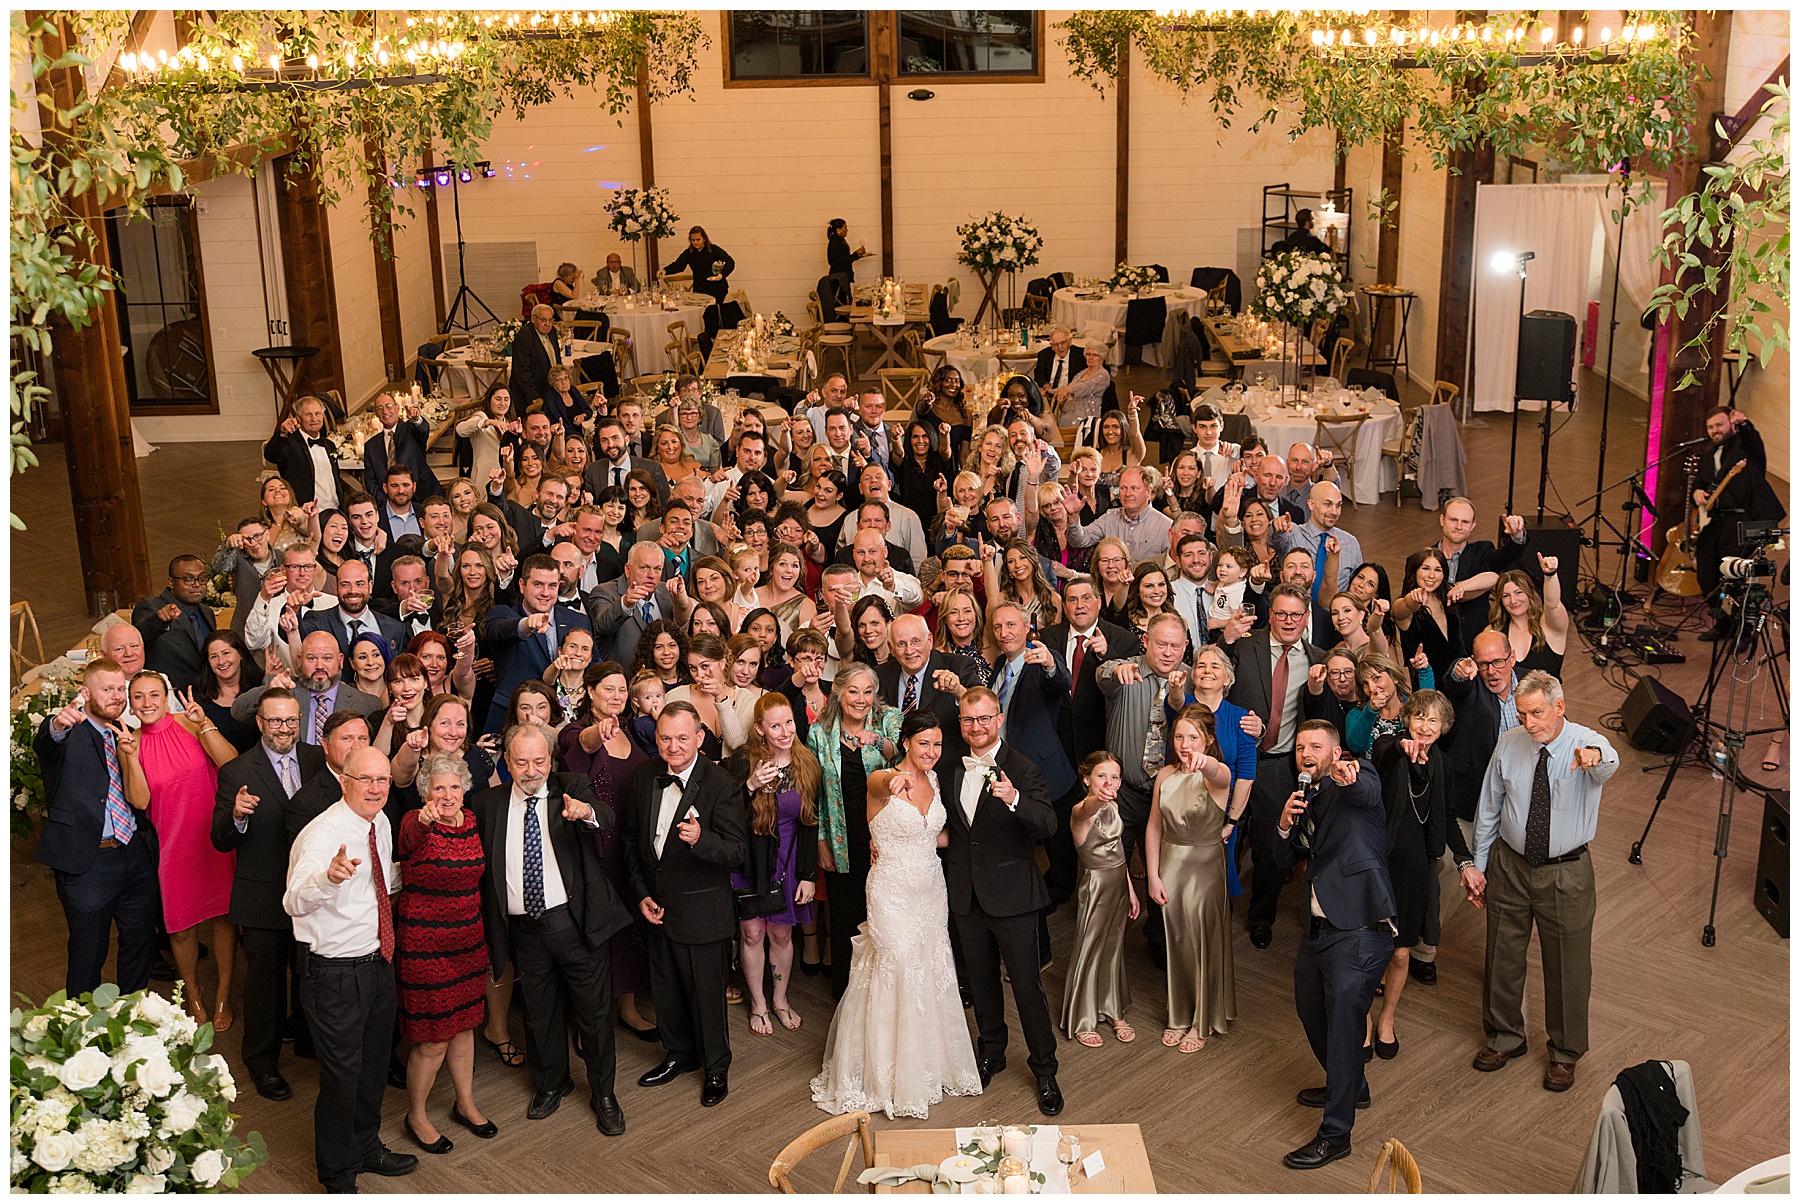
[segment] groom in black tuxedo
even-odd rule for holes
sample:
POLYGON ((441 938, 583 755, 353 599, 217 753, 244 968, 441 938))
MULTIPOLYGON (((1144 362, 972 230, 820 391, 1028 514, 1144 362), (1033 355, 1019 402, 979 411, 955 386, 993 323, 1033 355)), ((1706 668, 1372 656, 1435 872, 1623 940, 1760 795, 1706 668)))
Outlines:
POLYGON ((1037 1080, 1039 1110, 1046 1116, 1058 1116, 1064 1105, 1057 1079, 1056 1037, 1039 976, 1037 914, 1049 904, 1048 892, 1035 866, 1035 844, 1056 832, 1056 818, 1042 773, 1024 754, 1000 741, 1002 718, 998 696, 983 686, 964 691, 960 701, 960 728, 971 755, 940 763, 941 792, 949 815, 945 872, 953 935, 965 961, 979 1029, 978 1069, 983 1087, 1004 1067, 1008 1037, 1000 977, 1001 962, 1007 967, 1029 1052, 1028 1063, 1037 1080))
POLYGON ((745 788, 721 767, 699 755, 703 731, 697 711, 685 701, 666 704, 657 723, 658 759, 640 766, 632 781, 622 848, 634 901, 649 926, 650 976, 659 1032, 668 1056, 638 1080, 640 1086, 660 1086, 691 1070, 705 1069, 701 1106, 712 1107, 728 1094, 727 1072, 731 1061, 725 995, 737 920, 730 872, 744 862, 747 849, 745 788))

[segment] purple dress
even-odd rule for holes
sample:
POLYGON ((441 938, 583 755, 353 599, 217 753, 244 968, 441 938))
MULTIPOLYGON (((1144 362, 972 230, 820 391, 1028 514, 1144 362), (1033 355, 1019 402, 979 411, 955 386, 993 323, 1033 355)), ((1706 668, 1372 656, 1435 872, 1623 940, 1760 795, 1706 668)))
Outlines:
MULTIPOLYGON (((637 767, 648 759, 633 741, 628 757, 616 759, 603 747, 591 755, 580 744, 581 725, 571 721, 558 735, 558 756, 564 770, 588 775, 599 803, 613 810, 615 821, 611 828, 596 832, 594 838, 599 859, 608 878, 622 900, 630 900, 629 883, 623 857, 621 839, 625 803, 631 779, 637 767)), ((634 907, 632 924, 611 939, 611 986, 614 997, 649 990, 647 943, 644 923, 634 907)))
MULTIPOLYGON (((784 910, 761 917, 767 924, 780 925, 809 924, 814 922, 813 903, 797 904, 792 900, 800 878, 797 865, 798 849, 797 837, 802 806, 801 795, 789 784, 777 793, 777 823, 776 834, 778 846, 775 877, 784 884, 787 905, 784 910)), ((731 873, 731 883, 735 891, 752 890, 755 886, 749 876, 740 870, 731 873)))

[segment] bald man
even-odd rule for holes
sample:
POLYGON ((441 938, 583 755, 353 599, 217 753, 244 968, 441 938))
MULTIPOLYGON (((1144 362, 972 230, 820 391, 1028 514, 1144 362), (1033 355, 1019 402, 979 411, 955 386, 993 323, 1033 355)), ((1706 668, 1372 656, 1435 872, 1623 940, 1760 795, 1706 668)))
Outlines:
POLYGON ((266 689, 278 685, 290 688, 301 704, 301 742, 319 746, 323 737, 326 720, 337 710, 350 709, 369 717, 381 708, 380 700, 340 681, 344 658, 335 637, 328 631, 313 631, 301 641, 297 682, 284 672, 273 675, 263 685, 240 694, 232 705, 232 716, 247 726, 253 724, 258 700, 266 689))
POLYGON ((1306 509, 1280 496, 1289 479, 1286 461, 1278 456, 1268 455, 1254 461, 1249 467, 1242 463, 1212 499, 1212 509, 1216 513, 1221 509, 1225 489, 1233 487, 1233 482, 1237 481, 1242 489, 1241 503, 1246 503, 1253 498, 1260 498, 1268 506, 1275 521, 1273 533, 1280 533, 1287 527, 1300 525, 1308 520, 1306 509))
POLYGON ((922 588, 916 576, 893 569, 888 560, 888 547, 884 533, 871 527, 859 530, 852 546, 852 555, 860 580, 855 592, 855 599, 875 595, 885 599, 893 616, 914 609, 923 604, 922 588))
MULTIPOLYGON (((146 666, 146 650, 141 632, 131 623, 121 622, 105 630, 101 637, 101 655, 118 663, 128 681, 146 666)), ((127 705, 119 720, 130 729, 137 729, 142 723, 127 705)), ((175 697, 175 687, 166 673, 162 676, 170 699, 175 697)))
POLYGON ((1312 554, 1314 564, 1313 601, 1328 602, 1332 594, 1345 588, 1363 562, 1359 541, 1354 535, 1338 526, 1343 506, 1343 496, 1338 486, 1330 482, 1320 482, 1313 485, 1308 495, 1310 518, 1287 531, 1273 533, 1274 545, 1284 553, 1297 547, 1312 554), (1337 554, 1337 573, 1333 582, 1324 581, 1324 566, 1335 539, 1337 554))

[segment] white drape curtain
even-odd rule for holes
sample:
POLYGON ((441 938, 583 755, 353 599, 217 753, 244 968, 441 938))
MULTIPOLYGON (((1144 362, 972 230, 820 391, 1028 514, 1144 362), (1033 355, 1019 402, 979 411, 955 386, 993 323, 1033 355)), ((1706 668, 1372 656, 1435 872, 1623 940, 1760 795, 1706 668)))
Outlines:
MULTIPOLYGON (((1648 199, 1644 198, 1640 188, 1633 188, 1633 205, 1625 220, 1623 250, 1620 256, 1620 314, 1625 315, 1639 314, 1646 307, 1657 284, 1660 270, 1653 261, 1655 251, 1661 240, 1661 216, 1666 207, 1667 186, 1663 183, 1652 185, 1648 199)), ((1619 191, 1615 189, 1604 194, 1602 214, 1607 239, 1616 238, 1618 231, 1610 216, 1619 206, 1619 191)), ((1609 293, 1601 298, 1603 305, 1611 300, 1609 293)))
POLYGON ((1527 267, 1524 309, 1561 311, 1584 321, 1590 280, 1606 216, 1601 207, 1602 190, 1590 185, 1541 185, 1483 185, 1477 191, 1473 266, 1476 321, 1471 399, 1476 410, 1511 410, 1516 369, 1519 299, 1517 272, 1493 270, 1496 252, 1536 252, 1527 267))

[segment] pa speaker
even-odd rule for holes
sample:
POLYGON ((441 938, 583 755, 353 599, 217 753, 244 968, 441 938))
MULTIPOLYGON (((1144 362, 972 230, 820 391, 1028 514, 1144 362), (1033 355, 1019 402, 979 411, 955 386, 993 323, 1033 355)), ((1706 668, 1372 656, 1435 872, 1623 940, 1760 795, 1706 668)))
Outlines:
POLYGON ((1516 393, 1520 399, 1572 404, 1575 398, 1573 384, 1578 325, 1572 315, 1556 311, 1536 310, 1524 315, 1520 323, 1518 348, 1516 393))
POLYGON ((1537 582, 1542 593, 1541 573, 1535 557, 1537 553, 1556 558, 1559 562, 1557 573, 1564 599, 1579 598, 1579 560, 1582 544, 1582 533, 1566 516, 1548 513, 1541 519, 1527 518, 1525 522, 1527 541, 1525 553, 1517 565, 1537 582))
POLYGON ((1789 937, 1789 911, 1788 896, 1790 855, 1788 792, 1784 790, 1771 791, 1766 801, 1753 900, 1757 909, 1783 939, 1789 937))
POLYGON ((1621 707, 1624 732, 1632 745, 1640 750, 1656 754, 1673 755, 1680 752, 1693 718, 1686 703, 1654 677, 1647 675, 1640 679, 1621 707))

